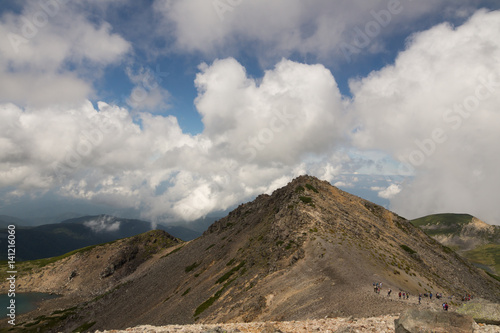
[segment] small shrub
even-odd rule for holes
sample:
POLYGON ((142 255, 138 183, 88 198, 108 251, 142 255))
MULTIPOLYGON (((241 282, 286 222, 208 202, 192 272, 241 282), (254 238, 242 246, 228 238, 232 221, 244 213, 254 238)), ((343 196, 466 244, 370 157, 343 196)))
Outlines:
POLYGON ((181 296, 184 296, 190 292, 191 288, 189 286, 189 288, 185 290, 181 296))
POLYGON ((312 203, 312 198, 310 197, 300 196, 299 198, 302 202, 307 204, 312 203))
POLYGON ((227 287, 234 281, 234 279, 225 283, 223 287, 219 290, 211 297, 204 302, 196 309, 194 314, 195 320, 195 321, 199 319, 197 317, 204 311, 210 307, 222 294, 227 287))
POLYGON ((233 268, 222 276, 216 281, 216 284, 219 284, 227 280, 228 279, 236 272, 245 265, 245 261, 241 261, 239 265, 233 268))
POLYGON ((296 187, 295 191, 296 193, 300 193, 305 191, 305 188, 302 186, 300 185, 296 187))
POLYGON ((185 272, 188 273, 193 270, 201 264, 196 262, 194 263, 191 265, 190 265, 185 268, 185 272))
POLYGON ((496 280, 500 281, 500 276, 498 276, 489 272, 485 270, 484 270, 489 276, 496 280))
POLYGON ((212 244, 205 249, 208 250, 216 245, 214 244, 212 244))
POLYGON ((315 187, 310 184, 306 184, 306 187, 310 190, 314 191, 315 193, 319 193, 319 192, 315 187))
POLYGON ((399 246, 408 253, 410 254, 414 254, 417 252, 415 251, 406 245, 403 244, 399 246))
POLYGON ((452 249, 448 247, 443 245, 443 248, 444 252, 449 253, 449 254, 454 252, 453 251, 452 249))

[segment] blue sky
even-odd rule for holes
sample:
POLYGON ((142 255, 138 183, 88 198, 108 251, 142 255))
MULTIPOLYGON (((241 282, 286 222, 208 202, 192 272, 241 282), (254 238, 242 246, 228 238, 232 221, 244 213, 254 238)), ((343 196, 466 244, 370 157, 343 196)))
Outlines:
POLYGON ((0 5, 0 160, 0 213, 29 219, 72 212, 83 214, 106 213, 170 224, 223 213, 261 193, 270 193, 300 174, 309 173, 411 218, 439 212, 466 212, 498 225, 500 218, 493 202, 500 180, 496 170, 500 96, 497 91, 500 74, 500 13, 497 1, 448 0, 329 1, 193 0, 179 1, 161 0, 7 1, 0 5))

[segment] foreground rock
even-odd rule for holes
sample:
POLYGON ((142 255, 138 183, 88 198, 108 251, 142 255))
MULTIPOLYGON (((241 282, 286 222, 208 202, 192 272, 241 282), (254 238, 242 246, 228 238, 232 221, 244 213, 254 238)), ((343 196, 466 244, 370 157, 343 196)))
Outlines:
POLYGON ((449 332, 460 333, 470 333, 474 332, 475 323, 472 317, 459 314, 455 312, 441 312, 430 310, 411 309, 404 312, 399 319, 395 320, 395 333, 422 333, 426 332, 445 333, 449 332))
POLYGON ((122 332, 133 333, 147 332, 170 333, 247 333, 274 333, 281 332, 285 333, 336 332, 373 332, 377 333, 388 332, 394 332, 394 321, 398 316, 384 316, 368 318, 361 318, 355 319, 351 317, 347 318, 334 318, 300 321, 264 322, 216 324, 173 325, 163 326, 152 326, 148 325, 131 328, 121 331, 113 330, 101 332, 114 333, 122 332))
POLYGON ((486 303, 467 303, 469 304, 464 304, 461 308, 457 309, 457 312, 462 314, 471 316, 476 322, 481 323, 500 325, 500 304, 486 303))
MULTIPOLYGON (((277 322, 227 323, 229 324, 205 324, 156 326, 145 325, 123 330, 118 330, 96 331, 96 333, 142 333, 144 332, 153 333, 235 333, 300 333, 323 332, 328 333, 362 333, 366 332, 377 333, 389 333, 396 332, 394 323, 398 316, 393 315, 355 319, 351 317, 347 318, 332 318, 316 320, 277 322)), ((489 325, 478 325, 473 323, 474 333, 496 333, 500 332, 500 327, 489 325)), ((461 332, 455 330, 445 331, 448 332, 461 332)))

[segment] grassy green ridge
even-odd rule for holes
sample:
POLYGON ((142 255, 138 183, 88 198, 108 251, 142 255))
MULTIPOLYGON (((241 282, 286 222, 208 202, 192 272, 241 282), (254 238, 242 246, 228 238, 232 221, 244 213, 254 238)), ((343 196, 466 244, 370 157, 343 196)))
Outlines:
POLYGON ((427 234, 432 237, 432 236, 444 234, 452 234, 460 231, 462 225, 469 223, 472 220, 473 216, 468 214, 459 214, 446 213, 442 214, 435 214, 412 220, 410 222, 414 225, 424 229, 427 234), (440 227, 437 229, 426 229, 425 226, 431 226, 433 225, 440 227))
MULTIPOLYGON (((471 222, 474 217, 468 214, 454 214, 449 213, 445 214, 435 214, 416 219, 411 221, 412 224, 423 229, 426 234, 432 237, 443 235, 452 235, 459 236, 463 226, 471 222)), ((460 249, 457 245, 451 247, 474 264, 479 267, 500 276, 500 243, 498 239, 498 230, 494 234, 485 237, 479 236, 485 242, 490 243, 485 245, 479 246, 471 250, 460 249)))
POLYGON ((449 226, 460 225, 468 223, 472 220, 473 216, 469 214, 462 214, 446 213, 441 214, 436 214, 430 215, 416 219, 412 220, 411 223, 417 226, 420 226, 434 224, 440 224, 449 226))

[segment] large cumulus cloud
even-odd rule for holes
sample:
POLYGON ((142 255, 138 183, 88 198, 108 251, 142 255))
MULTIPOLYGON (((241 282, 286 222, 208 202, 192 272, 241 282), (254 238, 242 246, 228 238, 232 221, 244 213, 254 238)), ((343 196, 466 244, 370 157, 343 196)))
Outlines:
POLYGON ((128 110, 100 102, 97 109, 89 102, 70 108, 21 108, 11 104, 3 104, 1 141, 3 158, 0 165, 2 185, 16 187, 15 195, 22 195, 22 191, 45 191, 56 187, 61 195, 126 207, 134 207, 142 211, 145 218, 157 219, 164 216, 189 220, 203 216, 210 212, 227 208, 255 195, 272 190, 285 184, 292 177, 305 172, 312 168, 330 177, 339 170, 337 161, 346 160, 342 153, 333 153, 332 148, 343 140, 342 125, 345 115, 344 104, 332 74, 322 65, 306 65, 284 60, 267 72, 261 80, 249 79, 244 68, 236 60, 229 58, 200 66, 200 71, 195 81, 199 94, 195 102, 205 126, 203 133, 195 136, 183 133, 175 117, 140 113, 134 119, 128 110))
POLYGON ((413 183, 404 187, 401 192, 392 202, 394 209, 409 217, 413 217, 434 212, 466 212, 478 215, 491 222, 500 222, 500 215, 493 206, 500 181, 496 168, 499 164, 498 150, 500 115, 500 41, 496 37, 500 29, 500 12, 479 11, 464 24, 456 28, 448 24, 442 24, 412 37, 406 50, 399 55, 394 64, 372 74, 364 79, 354 81, 350 84, 354 95, 353 111, 358 126, 353 142, 359 147, 384 149, 406 165, 400 169, 415 168, 416 177, 413 183))

